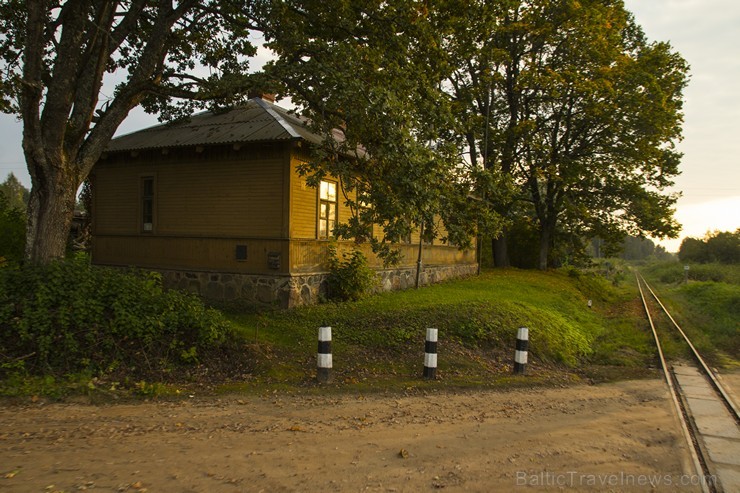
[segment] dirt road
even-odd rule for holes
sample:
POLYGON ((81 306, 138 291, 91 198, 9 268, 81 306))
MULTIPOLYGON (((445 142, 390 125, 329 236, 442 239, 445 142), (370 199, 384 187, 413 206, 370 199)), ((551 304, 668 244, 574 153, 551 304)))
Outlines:
POLYGON ((260 397, 194 397, 183 401, 97 406, 71 404, 0 405, 0 492, 109 491, 187 492, 373 491, 386 492, 445 491, 697 491, 683 442, 662 380, 650 379, 599 385, 503 392, 484 391, 446 392, 405 395, 398 394, 323 396, 276 394, 260 397))

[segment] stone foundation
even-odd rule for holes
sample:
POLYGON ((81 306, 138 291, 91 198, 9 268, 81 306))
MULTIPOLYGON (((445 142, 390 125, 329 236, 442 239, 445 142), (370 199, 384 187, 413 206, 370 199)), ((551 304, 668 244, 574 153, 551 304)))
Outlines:
MULTIPOLYGON (((262 304, 272 304, 287 308, 304 305, 316 304, 327 295, 327 273, 320 273, 300 275, 251 275, 231 273, 179 271, 161 271, 165 285, 197 294, 208 299, 229 301, 240 300, 262 304)), ((429 266, 424 267, 420 277, 420 285, 424 286, 451 279, 471 276, 477 273, 477 264, 459 265, 429 266)), ((383 269, 377 272, 378 282, 377 291, 387 291, 408 289, 415 287, 416 275, 416 268, 383 269)))

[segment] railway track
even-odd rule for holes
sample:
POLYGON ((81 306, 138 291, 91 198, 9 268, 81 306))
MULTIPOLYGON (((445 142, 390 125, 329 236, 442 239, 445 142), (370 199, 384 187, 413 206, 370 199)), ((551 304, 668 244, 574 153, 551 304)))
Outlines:
POLYGON ((660 363, 675 406, 696 472, 695 479, 692 485, 701 487, 702 491, 709 493, 727 493, 740 491, 740 411, 721 381, 712 371, 689 338, 642 276, 636 273, 638 287, 655 342, 660 363), (660 339, 673 338, 686 346, 689 358, 667 360, 663 350, 664 341, 660 339))

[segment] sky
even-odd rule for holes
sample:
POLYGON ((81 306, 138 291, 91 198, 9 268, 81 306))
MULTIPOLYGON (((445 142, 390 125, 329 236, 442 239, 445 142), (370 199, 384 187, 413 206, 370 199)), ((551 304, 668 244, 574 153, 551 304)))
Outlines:
MULTIPOLYGON (((632 11, 650 41, 667 41, 689 62, 691 79, 685 93, 683 137, 677 148, 684 154, 680 168, 682 172, 671 191, 679 191, 683 194, 676 206, 676 218, 683 228, 677 240, 654 240, 670 251, 677 251, 682 238, 689 236, 700 238, 710 231, 733 231, 740 227, 740 51, 740 3, 736 0, 624 0, 627 9, 632 11)), ((21 146, 22 125, 12 116, 0 114, 0 182, 11 171, 30 189, 30 178, 25 167, 21 146)), ((118 135, 128 133, 156 123, 156 118, 135 109, 119 128, 118 135)))

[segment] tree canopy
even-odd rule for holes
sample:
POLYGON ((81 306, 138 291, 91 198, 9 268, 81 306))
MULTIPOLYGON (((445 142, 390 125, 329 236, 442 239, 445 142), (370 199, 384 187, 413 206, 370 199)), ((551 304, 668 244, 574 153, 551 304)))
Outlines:
POLYGON ((460 246, 468 246, 478 230, 497 230, 496 213, 483 202, 483 189, 492 183, 479 179, 477 166, 466 166, 461 157, 463 143, 455 129, 459 121, 452 101, 441 87, 450 69, 445 39, 455 35, 438 17, 444 14, 440 4, 395 0, 379 3, 354 0, 337 5, 314 1, 279 2, 271 13, 269 26, 265 34, 277 58, 266 71, 282 83, 317 131, 327 136, 324 147, 303 170, 315 180, 328 173, 341 177, 346 190, 358 190, 356 201, 345 197, 357 214, 345 227, 339 229, 340 236, 361 238, 364 224, 373 223, 383 225, 383 236, 371 240, 378 251, 408 235, 412 229, 422 229, 422 235, 429 238, 438 234, 438 219, 445 227, 445 239, 460 246))
POLYGON ((249 58, 257 51, 250 41, 249 30, 254 27, 254 12, 263 2, 209 1, 186 0, 178 2, 135 0, 96 2, 89 0, 54 1, 50 0, 10 0, 0 4, 0 61, 2 110, 20 115, 23 121, 23 148, 32 184, 28 208, 27 255, 32 261, 43 262, 63 255, 77 190, 130 110, 138 105, 167 117, 181 116, 207 101, 233 102, 250 87, 249 58), (104 81, 116 87, 108 94, 103 93, 104 81))
POLYGON ((716 262, 724 264, 736 264, 740 263, 740 228, 733 232, 729 231, 723 232, 718 231, 708 232, 703 239, 699 239, 691 237, 684 238, 681 243, 678 254, 680 261, 687 262, 705 263, 716 262))
POLYGON ((4 182, 0 184, 0 193, 4 195, 10 208, 15 208, 22 211, 26 211, 26 206, 29 200, 30 192, 18 179, 13 173, 9 173, 4 182))
POLYGON ((138 104, 166 119, 183 117, 197 107, 236 105, 254 88, 267 89, 292 98, 317 131, 329 137, 304 169, 315 183, 327 172, 340 177, 345 192, 358 191, 357 200, 347 200, 357 214, 336 232, 361 240, 368 221, 383 226, 383 237, 370 240, 381 253, 416 227, 425 235, 444 234, 451 243, 467 247, 475 235, 500 236, 504 224, 537 231, 539 267, 546 268, 564 243, 575 249, 590 237, 621 237, 624 233, 674 236, 677 228, 672 216, 676 196, 663 192, 678 172, 679 155, 672 146, 680 137, 682 91, 687 79, 686 62, 665 43, 649 43, 620 0, 527 0, 387 1, 349 0, 331 3, 316 0, 186 1, 122 0, 113 2, 10 0, 0 5, 0 109, 20 115, 24 123, 23 147, 33 185, 28 208, 27 257, 38 263, 63 254, 77 190, 130 110, 138 104), (259 73, 250 73, 250 60, 257 52, 251 34, 260 31, 276 58, 259 73))
MULTIPOLYGON (((666 43, 649 43, 621 2, 598 0, 545 2, 514 0, 507 2, 471 2, 475 7, 464 22, 472 27, 467 34, 456 38, 457 64, 448 85, 464 119, 463 128, 472 160, 481 159, 486 168, 509 177, 519 191, 512 202, 500 202, 496 208, 513 222, 535 220, 539 236, 539 267, 547 268, 556 242, 573 242, 597 236, 620 239, 626 234, 647 234, 660 237, 675 236, 679 229, 672 217, 676 196, 662 192, 677 174, 680 155, 673 146, 681 136, 682 91, 687 81, 687 63, 666 43)), ((508 265, 508 258, 500 258, 497 263, 508 265)), ((506 257, 506 248, 497 252, 506 257)))

